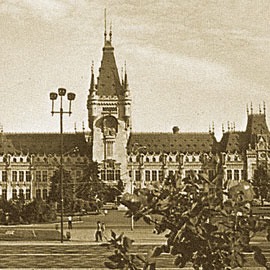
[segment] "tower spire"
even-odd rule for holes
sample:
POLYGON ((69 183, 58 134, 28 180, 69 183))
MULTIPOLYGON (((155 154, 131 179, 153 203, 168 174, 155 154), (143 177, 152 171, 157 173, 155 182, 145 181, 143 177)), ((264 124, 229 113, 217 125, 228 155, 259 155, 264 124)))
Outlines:
POLYGON ((92 61, 91 70, 91 77, 90 88, 90 92, 93 92, 95 87, 94 76, 94 61, 92 61))
POLYGON ((110 30, 109 35, 110 39, 110 43, 112 43, 112 20, 110 23, 110 30))
POLYGON ((265 101, 263 101, 263 114, 266 115, 266 110, 265 101))
POLYGON ((107 30, 106 27, 107 29, 106 22, 106 7, 104 10, 104 46, 106 44, 107 36, 107 30))

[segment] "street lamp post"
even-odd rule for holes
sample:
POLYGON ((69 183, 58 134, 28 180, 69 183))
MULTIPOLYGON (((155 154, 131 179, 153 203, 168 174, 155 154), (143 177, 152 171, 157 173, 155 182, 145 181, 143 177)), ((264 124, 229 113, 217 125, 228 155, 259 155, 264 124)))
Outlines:
POLYGON ((55 113, 60 115, 60 198, 61 218, 60 222, 61 224, 61 243, 63 243, 63 213, 64 207, 63 188, 63 114, 67 114, 70 116, 72 112, 71 111, 71 102, 75 99, 76 95, 73 93, 69 93, 67 94, 67 98, 69 101, 69 110, 64 112, 63 107, 63 98, 66 94, 66 89, 64 88, 59 88, 58 90, 58 94, 54 92, 50 92, 50 100, 52 100, 52 111, 51 109, 52 117, 55 113), (59 96, 60 98, 60 107, 59 111, 55 111, 54 108, 54 102, 57 98, 59 96))

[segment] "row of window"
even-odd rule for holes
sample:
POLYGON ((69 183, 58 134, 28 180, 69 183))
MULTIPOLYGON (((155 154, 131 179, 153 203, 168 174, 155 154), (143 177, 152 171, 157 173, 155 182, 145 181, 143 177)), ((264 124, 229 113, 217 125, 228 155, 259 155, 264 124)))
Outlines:
MULTIPOLYGON (((158 181, 162 182, 164 177, 162 176, 164 175, 162 170, 145 170, 145 181, 158 181)), ((138 170, 135 171, 135 181, 141 181, 141 172, 138 170)), ((214 170, 208 170, 208 176, 210 180, 213 180, 214 176, 214 170)), ((187 177, 190 175, 191 171, 191 170, 186 170, 185 173, 185 177, 187 177)), ((171 170, 169 170, 169 176, 175 174, 175 171, 171 170)), ((203 171, 201 170, 192 170, 195 173, 203 173, 203 171)), ((134 177, 133 175, 132 177, 132 171, 129 171, 129 174, 130 178, 134 177)))
MULTIPOLYGON (((31 180, 31 175, 30 171, 12 171, 12 181, 15 182, 25 182, 23 181, 30 182, 31 180)), ((36 171, 36 181, 39 182, 47 182, 48 180, 48 171, 44 170, 46 171, 36 171)), ((2 171, 1 176, 2 176, 2 180, 3 182, 7 182, 7 171, 2 171)), ((76 176, 77 178, 81 177, 81 171, 76 171, 76 176)), ((118 180, 117 178, 116 180, 118 180)), ((120 176, 120 173, 119 174, 120 176)))
POLYGON ((41 192, 41 189, 37 189, 36 192, 36 197, 37 199, 41 199, 46 200, 48 196, 48 192, 47 189, 43 189, 41 192), (42 194, 42 198, 41 196, 42 194))
MULTIPOLYGON (((169 162, 179 162, 180 160, 180 156, 176 156, 175 158, 171 157, 166 158, 164 156, 160 156, 158 157, 151 157, 153 158, 145 157, 145 158, 145 162, 149 163, 150 162, 163 162, 164 160, 164 159, 168 161, 169 162)), ((204 157, 202 156, 187 156, 181 160, 187 163, 192 162, 203 162, 204 157)), ((136 157, 136 162, 140 162, 144 157, 139 155, 137 156, 136 157)), ((131 156, 129 159, 129 162, 134 162, 133 158, 131 156)), ((206 158, 210 159, 213 157, 206 156, 206 158)))
MULTIPOLYGON (((12 199, 25 198, 23 199, 30 200, 31 198, 31 196, 30 189, 26 189, 24 193, 24 190, 22 189, 18 189, 20 190, 14 189, 12 189, 12 199)), ((6 200, 7 200, 7 191, 6 189, 2 189, 2 198, 6 200)))
POLYGON ((244 174, 243 170, 227 170, 227 180, 240 180, 240 178, 243 178, 243 172, 244 174), (241 171, 241 176, 240 174, 241 171))
POLYGON ((115 170, 109 169, 107 170, 101 170, 101 180, 110 181, 120 180, 120 170, 115 170))

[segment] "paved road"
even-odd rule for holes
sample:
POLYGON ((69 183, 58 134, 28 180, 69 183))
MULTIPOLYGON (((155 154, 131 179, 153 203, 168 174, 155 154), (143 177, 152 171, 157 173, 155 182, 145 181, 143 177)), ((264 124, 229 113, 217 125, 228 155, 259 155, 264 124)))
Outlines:
MULTIPOLYGON (((142 223, 137 224, 132 232, 130 228, 130 219, 123 219, 123 214, 112 212, 105 216, 97 216, 83 217, 81 221, 74 222, 71 232, 71 241, 62 243, 58 242, 30 242, 26 243, 22 242, 0 242, 0 268, 75 268, 100 269, 104 269, 104 262, 113 251, 100 246, 94 240, 95 225, 97 220, 104 221, 107 225, 106 232, 109 237, 111 229, 118 233, 124 232, 126 235, 135 240, 133 252, 146 254, 150 248, 166 241, 164 235, 155 235, 152 228, 142 223)), ((163 254, 157 261, 157 267, 160 269, 175 269, 173 265, 173 258, 167 254, 163 254)), ((268 259, 270 262, 270 246, 263 234, 257 236, 253 240, 253 244, 259 244, 266 253, 268 259)), ((256 264, 252 258, 252 254, 246 254, 247 263, 250 267, 245 269, 263 269, 256 264)), ((20 226, 20 228, 32 228, 55 229, 55 224, 44 224, 42 225, 36 225, 20 226)), ((67 230, 65 222, 65 233, 67 230)))

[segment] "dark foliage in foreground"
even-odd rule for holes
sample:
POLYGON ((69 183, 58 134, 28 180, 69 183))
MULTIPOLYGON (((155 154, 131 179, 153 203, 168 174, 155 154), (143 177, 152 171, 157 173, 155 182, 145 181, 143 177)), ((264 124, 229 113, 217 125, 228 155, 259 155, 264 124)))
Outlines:
POLYGON ((135 194, 123 194, 122 203, 128 207, 128 216, 134 215, 135 220, 143 219, 146 223, 155 225, 155 230, 158 234, 165 233, 167 240, 165 245, 159 246, 149 252, 148 256, 130 253, 131 240, 122 235, 116 236, 113 232, 111 239, 107 245, 115 248, 115 254, 109 257, 110 261, 105 263, 106 267, 113 269, 155 269, 156 265, 155 258, 162 253, 169 253, 174 256, 174 265, 182 269, 190 262, 194 269, 214 270, 231 269, 238 267, 242 267, 245 261, 244 252, 254 252, 254 259, 260 264, 266 267, 266 259, 259 247, 250 246, 250 239, 258 232, 264 230, 267 226, 266 222, 253 217, 250 210, 250 195, 248 183, 242 183, 236 194, 228 199, 224 199, 224 193, 220 187, 211 183, 201 175, 192 174, 191 176, 179 181, 173 177, 167 179, 160 185, 139 191, 135 194))

